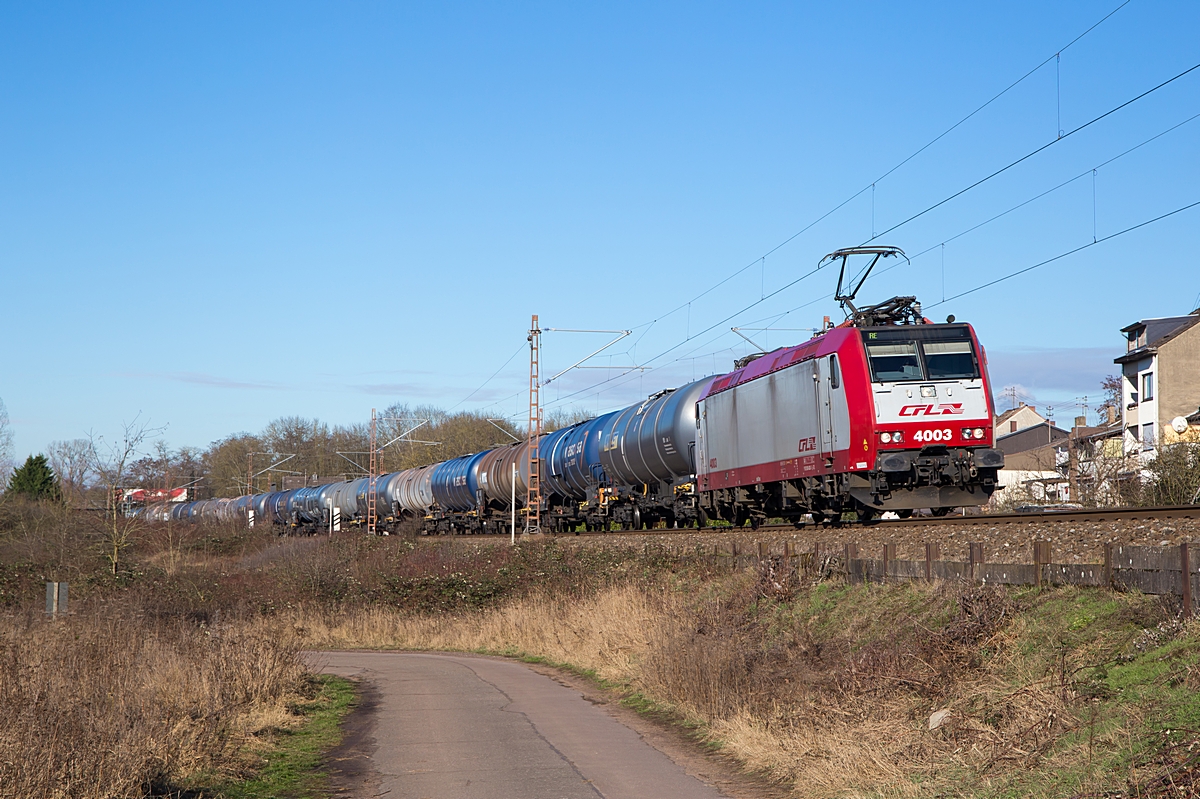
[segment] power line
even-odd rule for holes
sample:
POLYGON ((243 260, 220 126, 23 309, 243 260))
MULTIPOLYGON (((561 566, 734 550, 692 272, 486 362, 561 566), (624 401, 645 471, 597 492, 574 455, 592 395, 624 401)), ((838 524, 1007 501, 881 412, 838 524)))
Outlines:
MULTIPOLYGON (((1151 219, 1142 222, 1027 267, 925 307, 932 308, 979 291, 1067 257, 1084 250, 1160 221, 1200 205, 1200 200, 1151 219)), ((625 372, 560 398, 558 402, 580 394, 586 393, 626 376, 629 372, 625 372)), ((759 304, 760 300, 714 324, 692 337, 697 337, 723 324, 753 306, 759 304)), ((646 361, 647 364, 662 357, 686 343, 686 340, 671 347, 646 361)), ((818 271, 822 267, 818 267, 777 291, 781 291, 818 271)), ((822 297, 807 304, 811 304, 826 298, 822 297)), ((707 346, 707 342, 697 349, 707 346)))
POLYGON ((1060 142, 1166 86, 1200 68, 1200 62, 1169 79, 1060 136, 1041 146, 961 190, 930 206, 868 240, 864 244, 886 235, 966 193, 1060 142))
POLYGON ((478 387, 463 399, 448 410, 452 411, 465 403, 486 386, 502 371, 506 368, 511 361, 527 347, 523 343, 504 363, 503 365, 478 387))
MULTIPOLYGON (((650 322, 649 326, 685 308, 746 271, 798 237, 858 197, 977 114, 1050 62, 1097 27, 1130 2, 1126 0, 1106 15, 1042 62, 891 169, 812 222, 760 256, 693 298, 650 322)), ((1059 141, 1077 133, 1200 68, 1200 63, 1081 125, 998 170, 868 240, 872 241, 897 229, 983 184, 1043 151, 1059 141)), ((648 364, 679 348, 692 339, 704 334, 815 274, 821 267, 803 275, 716 323, 693 335, 689 333, 683 340, 644 362, 648 364)), ((629 373, 624 372, 557 399, 554 404, 613 382, 629 373)), ((804 305, 814 304, 818 299, 804 305)))
MULTIPOLYGON (((689 300, 646 324, 651 325, 680 311, 761 262, 847 205, 869 190, 873 190, 877 184, 898 170, 985 109, 1045 66, 1110 18, 1132 0, 1126 0, 1054 53, 921 147, 859 190, 781 242, 720 281, 689 300)), ((872 240, 879 237, 872 232, 872 240)))
POLYGON ((1079 252, 1180 213, 1200 205, 1200 200, 1153 218, 1083 245, 1038 263, 980 285, 936 303, 931 304, 926 308, 932 308, 979 291, 1059 260, 1079 252))
MULTIPOLYGON (((1198 113, 1081 173, 1053 187, 1042 192, 948 238, 911 256, 913 261, 951 242, 985 226, 1048 195, 1065 187, 1128 155, 1200 117, 1198 113)), ((895 268, 901 264, 894 264, 875 271, 876 277, 895 268)))

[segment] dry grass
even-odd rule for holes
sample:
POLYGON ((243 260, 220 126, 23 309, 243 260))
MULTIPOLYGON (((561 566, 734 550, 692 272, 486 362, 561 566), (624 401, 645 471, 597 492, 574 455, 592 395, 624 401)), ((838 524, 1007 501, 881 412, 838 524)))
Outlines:
POLYGON ((236 770, 243 744, 267 729, 291 723, 285 707, 302 685, 303 672, 293 649, 230 625, 211 630, 170 621, 159 622, 132 612, 110 609, 110 613, 51 621, 31 615, 0 617, 0 775, 0 797, 62 797, 83 798, 130 797, 170 789, 195 774, 236 770))
MULTIPOLYGON (((421 616, 377 607, 337 611, 298 609, 260 623, 312 649, 357 647, 481 651, 535 656, 587 670, 698 725, 706 737, 752 769, 792 788, 796 796, 1064 795, 1071 792, 1056 784, 1055 770, 1074 774, 1063 785, 1112 789, 1112 775, 1103 771, 1142 722, 1138 711, 1108 711, 1107 723, 1089 725, 1088 665, 1127 649, 1130 642, 1100 635, 1084 645, 1067 640, 1078 621, 1053 609, 1057 601, 1072 613, 1090 608, 1095 594, 1066 588, 1032 610, 1004 591, 947 584, 892 587, 826 586, 799 590, 790 602, 766 598, 760 577, 749 572, 681 587, 669 582, 612 586, 586 596, 561 599, 537 593, 488 611, 421 616), (1082 773, 1080 746, 1095 752, 1095 774, 1082 773), (945 709, 950 715, 937 730, 927 728, 931 713, 945 709), (1047 639, 1051 628, 1065 637, 1047 639)), ((1153 600, 1112 599, 1133 617, 1130 630, 1162 616, 1153 600)))
POLYGON ((0 796, 122 796, 179 782, 197 771, 238 768, 237 750, 257 732, 290 723, 285 696, 300 678, 294 650, 357 647, 476 651, 534 656, 586 670, 628 692, 633 702, 667 709, 743 763, 792 788, 797 796, 1067 796, 1087 790, 1114 797, 1129 776, 1139 796, 1171 795, 1145 786, 1177 784, 1183 769, 1200 770, 1200 719, 1200 630, 1170 625, 1171 609, 1153 600, 1084 589, 1010 591, 951 584, 843 585, 836 579, 814 585, 768 572, 727 572, 728 559, 689 558, 655 543, 547 541, 500 547, 473 541, 418 542, 350 536, 283 540, 264 532, 201 527, 178 539, 152 529, 114 576, 86 536, 56 514, 0 518, 0 622, 0 796), (39 603, 44 579, 70 579, 76 616, 57 626, 21 613, 39 603), (927 724, 935 711, 948 711, 948 720, 934 731, 927 724), (154 607, 159 619, 138 616, 138 607, 154 607))

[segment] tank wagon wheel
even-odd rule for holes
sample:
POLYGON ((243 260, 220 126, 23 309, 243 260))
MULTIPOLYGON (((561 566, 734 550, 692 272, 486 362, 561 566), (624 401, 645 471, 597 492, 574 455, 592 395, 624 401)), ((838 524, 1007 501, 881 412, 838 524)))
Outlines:
POLYGON ((912 517, 913 513, 913 509, 901 509, 896 512, 899 518, 904 519, 908 519, 912 517))
POLYGON ((865 524, 869 524, 877 518, 878 514, 875 509, 861 505, 859 505, 856 509, 858 516, 859 522, 865 524))
POLYGON ((638 530, 642 529, 642 516, 639 508, 636 505, 633 509, 631 529, 638 530))
POLYGON ((948 515, 953 508, 947 507, 941 507, 937 508, 931 508, 931 514, 935 517, 944 517, 948 515))

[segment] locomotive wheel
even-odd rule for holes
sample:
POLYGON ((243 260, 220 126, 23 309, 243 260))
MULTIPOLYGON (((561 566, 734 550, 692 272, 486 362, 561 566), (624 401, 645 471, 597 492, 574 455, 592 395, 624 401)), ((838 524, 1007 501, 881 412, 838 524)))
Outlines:
POLYGON ((948 515, 953 508, 947 507, 942 507, 938 508, 931 508, 931 514, 935 517, 944 517, 948 515))
POLYGON ((697 528, 704 528, 708 527, 710 521, 710 517, 706 509, 702 507, 699 507, 697 515, 696 524, 697 528))
POLYGON ((858 518, 860 522, 866 524, 871 522, 877 515, 875 509, 863 506, 860 505, 857 509, 858 518))

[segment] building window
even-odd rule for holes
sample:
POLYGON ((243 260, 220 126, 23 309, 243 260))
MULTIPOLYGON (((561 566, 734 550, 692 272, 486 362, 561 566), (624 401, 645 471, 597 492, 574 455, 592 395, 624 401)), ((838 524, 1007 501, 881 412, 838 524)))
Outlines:
POLYGON ((1136 425, 1132 425, 1127 428, 1127 431, 1131 438, 1135 442, 1139 442, 1139 431, 1136 425))
POLYGON ((1146 423, 1142 425, 1142 435, 1141 437, 1142 451, 1146 451, 1154 449, 1155 444, 1154 423, 1146 423))
POLYGON ((1142 394, 1141 401, 1144 402, 1154 399, 1154 374, 1150 372, 1144 374, 1142 378, 1142 394))

